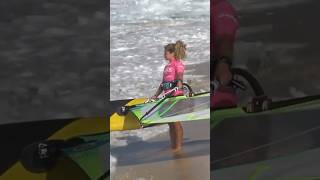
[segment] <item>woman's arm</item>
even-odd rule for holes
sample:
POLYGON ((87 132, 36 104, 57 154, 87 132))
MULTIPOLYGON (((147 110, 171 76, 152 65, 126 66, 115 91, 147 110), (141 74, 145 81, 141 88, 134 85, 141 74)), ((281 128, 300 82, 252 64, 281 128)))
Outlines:
POLYGON ((162 89, 161 85, 160 85, 157 90, 155 94, 153 94, 155 95, 151 97, 151 99, 155 99, 162 93, 162 89))
POLYGON ((220 4, 215 6, 215 8, 220 8, 220 9, 216 14, 212 12, 215 17, 214 17, 211 25, 214 30, 215 34, 213 35, 215 48, 214 53, 215 60, 218 60, 222 58, 226 58, 229 62, 225 62, 221 61, 217 63, 216 68, 214 73, 216 78, 220 81, 221 85, 228 85, 231 79, 232 79, 232 75, 230 71, 230 64, 232 64, 233 55, 234 51, 234 43, 236 36, 237 31, 239 27, 239 20, 235 10, 232 5, 225 1, 220 4))
POLYGON ((230 71, 230 65, 232 62, 234 45, 234 41, 232 36, 227 34, 219 36, 217 42, 217 51, 216 55, 217 59, 224 57, 228 58, 231 62, 229 62, 229 64, 224 62, 218 62, 218 63, 215 70, 216 70, 215 75, 219 80, 222 86, 229 84, 232 78, 232 75, 230 71))
POLYGON ((181 89, 183 88, 183 73, 177 73, 176 78, 178 80, 177 85, 178 88, 181 89))

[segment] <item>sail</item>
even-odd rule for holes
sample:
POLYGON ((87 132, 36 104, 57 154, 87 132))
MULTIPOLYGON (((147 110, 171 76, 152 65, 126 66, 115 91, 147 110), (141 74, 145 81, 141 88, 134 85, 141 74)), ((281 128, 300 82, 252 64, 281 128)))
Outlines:
POLYGON ((320 166, 320 147, 315 149, 309 150, 299 153, 282 157, 280 158, 271 159, 259 162, 246 164, 238 166, 223 169, 211 172, 211 178, 215 179, 234 180, 234 176, 240 179, 245 179, 260 180, 267 179, 290 180, 315 180, 320 179, 319 171, 318 167, 320 166))
POLYGON ((181 96, 169 98, 166 99, 162 102, 157 102, 149 103, 138 105, 130 110, 140 121, 141 124, 144 125, 164 123, 182 121, 201 120, 210 119, 210 94, 208 93, 203 94, 191 97, 181 96))
POLYGON ((107 156, 107 145, 109 142, 109 134, 104 133, 97 134, 77 137, 77 139, 83 141, 80 145, 73 147, 67 148, 62 150, 64 156, 68 157, 73 162, 84 171, 87 176, 91 179, 105 179, 107 176, 107 172, 109 168, 106 162, 107 156))
POLYGON ((211 150, 211 173, 214 179, 233 179, 235 176, 241 179, 319 179, 319 174, 317 169, 312 167, 317 167, 316 162, 319 155, 320 141, 320 122, 318 118, 320 113, 319 100, 312 98, 299 98, 299 102, 291 100, 285 101, 281 101, 281 104, 290 106, 280 106, 268 112, 252 113, 247 114, 243 111, 235 111, 235 109, 226 109, 213 112, 213 116, 217 112, 233 115, 228 117, 224 116, 218 116, 222 119, 213 119, 219 121, 211 130, 211 136, 217 138, 211 142, 211 146, 216 147, 211 150))
POLYGON ((213 128, 219 124, 219 123, 225 119, 234 118, 246 117, 253 116, 259 116, 277 114, 287 113, 292 112, 296 112, 315 109, 320 109, 320 95, 315 95, 317 96, 309 96, 305 97, 279 101, 271 103, 269 110, 263 111, 264 112, 248 113, 246 112, 244 107, 230 108, 217 110, 213 112, 211 112, 212 114, 212 120, 211 127, 213 128))

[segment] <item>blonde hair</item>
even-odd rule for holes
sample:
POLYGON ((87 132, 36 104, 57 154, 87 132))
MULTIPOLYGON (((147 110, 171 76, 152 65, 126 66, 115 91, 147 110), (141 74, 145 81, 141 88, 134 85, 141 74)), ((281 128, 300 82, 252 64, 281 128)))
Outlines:
POLYGON ((167 44, 164 48, 166 52, 167 51, 171 53, 174 53, 174 57, 177 59, 183 60, 186 56, 186 44, 183 43, 183 41, 179 40, 177 41, 175 42, 177 43, 171 43, 167 44))

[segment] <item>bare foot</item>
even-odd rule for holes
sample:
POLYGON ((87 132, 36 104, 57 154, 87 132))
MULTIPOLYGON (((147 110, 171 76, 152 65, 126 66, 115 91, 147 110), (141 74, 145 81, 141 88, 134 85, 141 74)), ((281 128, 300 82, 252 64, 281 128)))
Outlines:
POLYGON ((171 155, 174 157, 172 158, 181 158, 186 156, 183 151, 183 148, 181 147, 177 148, 167 147, 166 148, 160 149, 158 153, 159 154, 171 155))
POLYGON ((182 148, 180 147, 176 147, 178 148, 171 148, 172 153, 178 153, 182 151, 182 148))
POLYGON ((165 152, 174 153, 178 152, 182 150, 182 147, 179 147, 175 148, 171 146, 167 146, 162 148, 161 147, 160 152, 165 152))
POLYGON ((181 158, 186 156, 184 153, 182 148, 181 147, 179 148, 171 149, 171 151, 173 155, 174 158, 181 158))

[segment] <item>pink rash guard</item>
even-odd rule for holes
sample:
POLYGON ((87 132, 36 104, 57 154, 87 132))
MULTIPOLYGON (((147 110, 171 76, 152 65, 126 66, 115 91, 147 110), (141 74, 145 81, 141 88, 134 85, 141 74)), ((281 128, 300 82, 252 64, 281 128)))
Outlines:
MULTIPOLYGON (((172 60, 165 66, 163 74, 163 82, 171 82, 177 80, 177 75, 179 74, 183 74, 185 69, 184 65, 181 60, 172 60)), ((178 90, 172 94, 172 96, 176 96, 183 95, 184 94, 183 90, 178 90)), ((165 93, 171 90, 164 90, 165 93)))
POLYGON ((230 3, 229 3, 225 0, 212 0, 211 6, 210 12, 211 10, 210 19, 210 38, 211 38, 210 42, 211 50, 213 50, 212 54, 216 50, 216 46, 215 46, 217 39, 220 35, 224 35, 226 34, 231 36, 235 39, 237 29, 238 29, 239 25, 238 18, 234 9, 230 3))
MULTIPOLYGON (((233 41, 235 39, 237 28, 238 30, 239 24, 238 19, 235 11, 231 4, 230 4, 225 0, 211 0, 211 7, 210 12, 211 10, 210 19, 210 32, 211 44, 210 42, 211 53, 214 57, 214 53, 217 52, 216 45, 218 37, 225 35, 229 35, 227 36, 233 37, 233 41)), ((215 109, 227 107, 231 107, 236 106, 237 103, 235 91, 230 87, 220 87, 211 94, 211 108, 215 109)))

